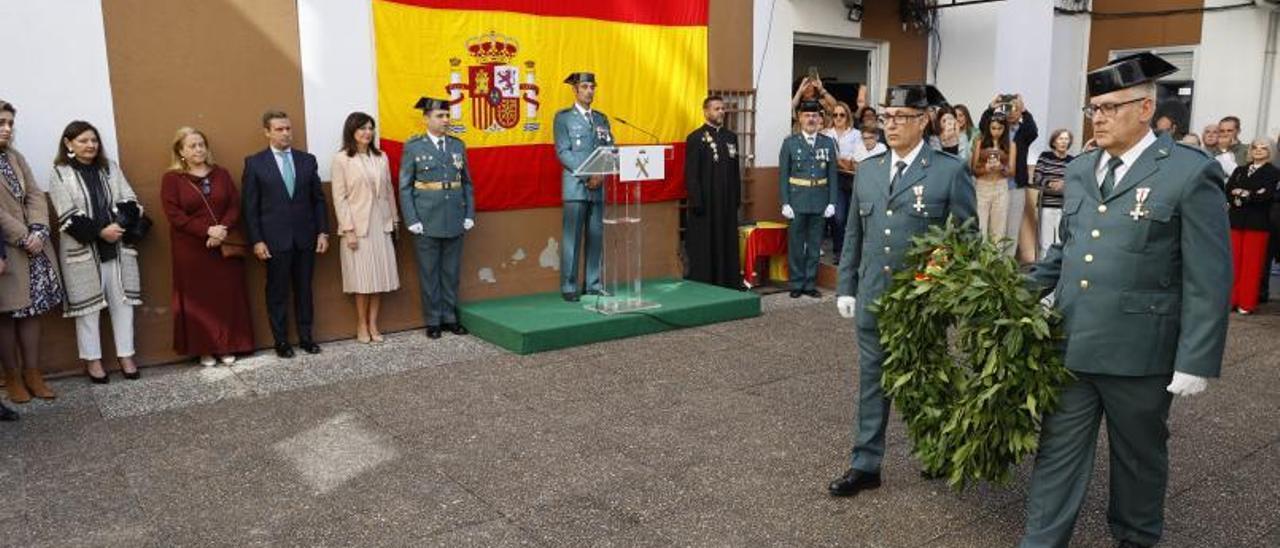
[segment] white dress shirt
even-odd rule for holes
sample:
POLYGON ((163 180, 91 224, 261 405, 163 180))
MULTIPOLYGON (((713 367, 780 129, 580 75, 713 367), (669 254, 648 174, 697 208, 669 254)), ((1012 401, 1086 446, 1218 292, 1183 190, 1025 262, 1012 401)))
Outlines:
POLYGON ((898 161, 902 161, 909 167, 920 153, 924 146, 924 141, 922 140, 905 156, 899 156, 897 152, 891 150, 890 178, 892 179, 894 173, 896 173, 898 161))
MULTIPOLYGON (((291 147, 283 150, 278 150, 270 146, 274 160, 283 180, 285 172, 284 165, 284 157, 287 155, 291 155, 291 147)), ((296 178, 296 165, 295 167, 295 180, 296 178)))
MULTIPOLYGON (((1149 130, 1144 137, 1128 150, 1119 156, 1123 163, 1115 169, 1115 183, 1119 183, 1127 172, 1149 146, 1155 143, 1156 139, 1155 133, 1149 130)), ((1095 169, 1097 186, 1101 187, 1103 180, 1106 176, 1108 163, 1112 155, 1104 150, 1099 162, 1095 169)))

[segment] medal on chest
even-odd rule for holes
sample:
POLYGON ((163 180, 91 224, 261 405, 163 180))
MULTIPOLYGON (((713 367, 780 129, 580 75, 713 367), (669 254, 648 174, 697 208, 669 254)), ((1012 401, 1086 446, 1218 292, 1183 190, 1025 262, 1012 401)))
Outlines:
POLYGON ((1148 197, 1151 189, 1147 187, 1140 187, 1134 190, 1136 199, 1133 209, 1128 213, 1135 222, 1148 215, 1149 211, 1145 206, 1145 202, 1148 197))
POLYGON ((453 164, 456 170, 460 172, 463 170, 464 164, 464 159, 461 153, 453 153, 452 158, 453 164))
POLYGON ((601 126, 595 126, 596 134, 596 138, 598 142, 605 143, 609 143, 611 138, 607 129, 601 126))
POLYGON ((709 132, 704 131, 704 135, 703 140, 711 151, 712 155, 713 162, 719 162, 718 148, 713 138, 709 132))
POLYGON ((923 185, 916 185, 911 188, 915 197, 915 202, 912 207, 917 213, 922 212, 925 208, 923 201, 923 195, 925 189, 923 185))
POLYGON ((726 146, 728 154, 730 158, 737 158, 737 148, 735 143, 727 143, 726 146))

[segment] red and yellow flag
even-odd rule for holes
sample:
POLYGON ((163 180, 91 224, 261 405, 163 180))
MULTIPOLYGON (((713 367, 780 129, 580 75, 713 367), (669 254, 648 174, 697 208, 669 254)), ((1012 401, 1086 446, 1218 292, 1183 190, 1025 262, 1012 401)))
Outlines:
POLYGON ((658 136, 658 142, 675 146, 674 159, 666 165, 667 180, 643 183, 643 201, 662 201, 683 198, 683 146, 686 135, 702 123, 701 100, 707 90, 707 0, 612 0, 572 1, 518 0, 373 0, 382 146, 389 152, 395 172, 403 142, 424 130, 422 115, 412 107, 421 95, 451 100, 451 132, 467 143, 477 208, 488 211, 561 205, 560 167, 554 151, 553 120, 556 112, 573 104, 572 88, 561 81, 571 72, 594 72, 599 86, 593 107, 610 117, 617 143, 648 144, 654 139, 615 120, 617 116, 658 136))

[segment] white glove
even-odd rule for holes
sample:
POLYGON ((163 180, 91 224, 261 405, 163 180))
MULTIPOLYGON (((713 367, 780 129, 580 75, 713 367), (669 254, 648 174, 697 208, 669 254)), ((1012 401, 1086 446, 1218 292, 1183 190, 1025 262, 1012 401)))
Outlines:
POLYGON ((1205 378, 1181 372, 1174 372, 1171 383, 1166 388, 1167 391, 1178 396, 1189 396, 1197 394, 1205 390, 1208 385, 1208 380, 1205 378))
POLYGON ((794 219, 794 212, 789 204, 783 204, 781 211, 782 215, 787 219, 794 219))
POLYGON ((418 222, 420 223, 415 223, 407 227, 408 231, 414 234, 419 235, 423 234, 424 230, 422 223, 418 222))
POLYGON ((836 303, 838 311, 841 317, 847 319, 851 319, 855 317, 856 303, 856 299, 852 296, 838 296, 836 303))
POLYGON ((825 209, 823 214, 824 218, 829 218, 834 216, 835 212, 835 208, 833 204, 828 204, 825 209))
POLYGON ((475 226, 473 219, 467 218, 463 220, 463 226, 464 230, 468 231, 475 226))

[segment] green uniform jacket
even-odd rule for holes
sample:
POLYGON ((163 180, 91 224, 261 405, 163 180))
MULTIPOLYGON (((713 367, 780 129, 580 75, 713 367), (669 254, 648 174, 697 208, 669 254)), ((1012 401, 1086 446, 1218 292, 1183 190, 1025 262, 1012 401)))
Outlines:
POLYGON ((460 236, 464 232, 463 220, 469 218, 474 219, 475 211, 472 184, 464 142, 457 138, 445 135, 445 151, 441 152, 431 141, 427 135, 423 134, 412 138, 404 144, 399 173, 399 189, 401 200, 402 217, 406 227, 422 222, 425 236, 439 238, 451 238, 460 236), (440 190, 420 190, 415 188, 415 182, 451 182, 451 188, 440 190))
POLYGON ((1077 372, 1121 376, 1163 375, 1176 371, 1204 377, 1218 377, 1227 334, 1229 295, 1232 283, 1229 229, 1223 187, 1224 174, 1218 163, 1198 149, 1175 143, 1166 135, 1161 135, 1119 180, 1108 199, 1102 199, 1096 174, 1102 151, 1083 153, 1067 166, 1059 243, 1032 270, 1033 279, 1043 291, 1054 290, 1056 306, 1064 316, 1066 337, 1065 360, 1068 368, 1077 372), (1138 195, 1147 193, 1142 209, 1136 209, 1138 195), (1144 213, 1134 219, 1130 212, 1144 213))
POLYGON ((790 205, 796 214, 822 214, 828 205, 835 204, 838 199, 837 174, 837 145, 833 139, 820 133, 816 135, 815 145, 810 147, 802 134, 797 133, 786 137, 781 147, 779 163, 780 183, 780 200, 782 205, 790 205), (828 183, 824 186, 816 186, 808 187, 791 185, 789 181, 792 177, 823 180, 828 183))
POLYGON ((901 269, 911 238, 926 231, 930 226, 943 224, 949 215, 959 223, 976 216, 976 197, 974 184, 967 171, 965 162, 954 156, 925 145, 905 171, 892 196, 888 193, 892 167, 888 150, 859 162, 849 209, 850 213, 838 275, 837 295, 857 297, 857 326, 873 330, 877 326, 875 316, 864 309, 878 298, 889 285, 893 273, 901 269), (920 187, 920 198, 916 197, 916 187, 920 187))
POLYGON ((586 178, 575 177, 572 173, 600 146, 614 146, 614 141, 607 116, 596 110, 590 111, 592 119, 588 121, 575 107, 571 106, 557 112, 554 118, 554 141, 557 157, 563 167, 562 176, 562 201, 588 201, 599 202, 603 201, 604 190, 603 186, 593 190, 586 189, 586 178))

